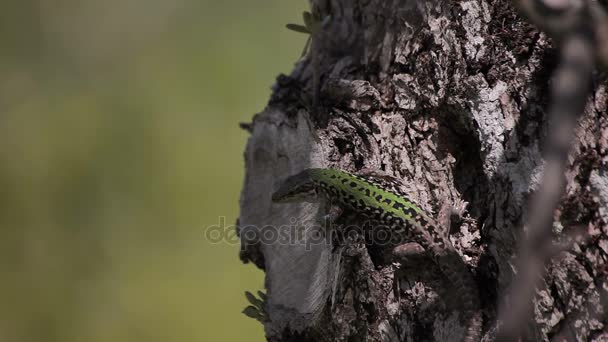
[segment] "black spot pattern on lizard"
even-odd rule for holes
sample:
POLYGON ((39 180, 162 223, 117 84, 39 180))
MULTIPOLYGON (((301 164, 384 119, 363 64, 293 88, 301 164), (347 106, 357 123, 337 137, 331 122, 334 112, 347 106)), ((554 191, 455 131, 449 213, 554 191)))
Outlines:
POLYGON ((393 204, 393 208, 399 210, 399 209, 403 209, 404 207, 404 205, 403 204, 398 202, 394 202, 393 204))
POLYGON ((435 240, 437 242, 443 242, 443 237, 436 236, 434 227, 430 226, 431 221, 423 214, 401 202, 395 202, 374 191, 374 188, 379 188, 385 191, 391 192, 398 196, 402 197, 405 201, 410 201, 406 195, 399 189, 399 182, 393 181, 384 177, 367 177, 356 175, 351 175, 364 183, 368 184, 372 187, 365 187, 354 181, 351 177, 336 175, 331 175, 332 182, 321 181, 319 184, 320 189, 325 192, 337 202, 337 204, 345 206, 379 222, 387 227, 391 227, 396 234, 404 238, 412 239, 417 241, 427 239, 435 240), (364 200, 360 198, 355 198, 356 193, 377 199, 376 201, 384 203, 403 213, 408 219, 401 218, 390 212, 386 212, 381 208, 366 205, 364 200), (342 187, 332 185, 331 183, 336 183, 353 189, 353 192, 342 187))
POLYGON ((368 184, 380 187, 389 191, 399 196, 404 198, 413 203, 416 204, 415 202, 408 198, 408 194, 403 191, 402 189, 404 186, 403 182, 399 179, 394 177, 388 176, 366 175, 356 174, 355 177, 364 182, 368 184))
POLYGON ((412 208, 408 207, 404 207, 403 209, 402 207, 402 212, 406 215, 410 216, 412 219, 417 215, 416 211, 412 208))

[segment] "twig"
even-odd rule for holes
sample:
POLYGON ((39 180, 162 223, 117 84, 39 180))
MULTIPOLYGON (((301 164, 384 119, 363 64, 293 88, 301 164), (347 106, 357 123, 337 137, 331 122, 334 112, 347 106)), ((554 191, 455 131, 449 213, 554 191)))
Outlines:
MULTIPOLYGON (((517 273, 508 292, 509 303, 501 305, 498 316, 500 325, 497 341, 517 341, 527 324, 531 320, 535 290, 545 271, 544 266, 552 254, 547 246, 552 242, 551 234, 555 211, 565 190, 565 172, 568 154, 577 120, 584 110, 594 67, 594 57, 599 55, 594 48, 598 23, 590 19, 590 13, 598 10, 589 7, 584 0, 577 1, 559 0, 516 0, 517 5, 532 22, 552 35, 560 46, 560 62, 554 74, 554 80, 551 90, 551 103, 549 109, 550 126, 546 154, 546 160, 542 182, 532 201, 529 220, 526 225, 528 234, 523 239, 519 255, 517 273)), ((598 47, 605 46, 603 41, 598 47)))
POLYGON ((579 29, 582 22, 593 33, 595 46, 594 53, 598 63, 608 67, 608 16, 605 10, 597 1, 583 0, 513 0, 514 3, 521 13, 540 29, 548 33, 551 37, 559 42, 565 37, 579 29))

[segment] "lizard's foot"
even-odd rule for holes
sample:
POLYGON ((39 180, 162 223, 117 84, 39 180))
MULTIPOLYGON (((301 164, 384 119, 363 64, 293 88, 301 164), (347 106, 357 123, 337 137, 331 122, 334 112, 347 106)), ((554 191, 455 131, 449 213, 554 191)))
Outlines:
POLYGON ((249 317, 257 320, 264 323, 269 321, 269 317, 267 313, 265 308, 267 303, 267 298, 266 294, 260 291, 257 292, 259 299, 249 291, 245 291, 245 295, 247 299, 251 305, 247 306, 242 312, 244 314, 249 317))

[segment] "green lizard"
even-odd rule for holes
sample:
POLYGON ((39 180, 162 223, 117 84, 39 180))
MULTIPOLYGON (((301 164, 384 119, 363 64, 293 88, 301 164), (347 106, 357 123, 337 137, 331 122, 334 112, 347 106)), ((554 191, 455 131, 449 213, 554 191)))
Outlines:
POLYGON ((356 175, 343 171, 331 169, 307 169, 286 179, 272 197, 273 202, 282 203, 305 201, 315 201, 318 195, 324 196, 332 203, 342 208, 351 210, 391 228, 391 233, 399 235, 399 241, 408 242, 415 242, 424 248, 445 276, 455 287, 457 296, 461 297, 463 304, 463 319, 465 323, 464 342, 480 341, 482 319, 477 288, 472 275, 448 238, 433 220, 401 191, 397 180, 388 176, 366 175, 356 175))

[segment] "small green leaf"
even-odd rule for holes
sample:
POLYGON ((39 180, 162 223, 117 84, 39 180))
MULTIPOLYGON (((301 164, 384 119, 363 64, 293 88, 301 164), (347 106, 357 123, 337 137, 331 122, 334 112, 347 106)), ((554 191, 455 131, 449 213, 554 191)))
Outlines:
POLYGON ((253 304, 254 304, 255 300, 256 302, 257 300, 254 295, 250 292, 249 291, 245 291, 245 295, 249 302, 253 304))
POLYGON ((248 301, 253 305, 258 308, 262 309, 264 308, 264 304, 263 301, 255 297, 251 292, 247 291, 245 291, 245 295, 248 301))
POLYGON ((304 11, 303 14, 303 20, 305 24, 305 26, 310 30, 308 31, 312 31, 314 23, 314 19, 311 13, 306 11, 304 11))
POLYGON ((249 305, 251 306, 247 306, 242 312, 244 314, 249 317, 257 320, 261 320, 265 318, 260 314, 260 313, 257 308, 254 308, 256 307, 249 305))
POLYGON ((265 293, 261 291, 257 291, 257 293, 259 297, 263 302, 267 302, 267 298, 268 299, 266 294, 265 293))
POLYGON ((286 25, 286 28, 293 31, 306 34, 311 34, 311 32, 307 27, 300 25, 291 23, 286 25))

